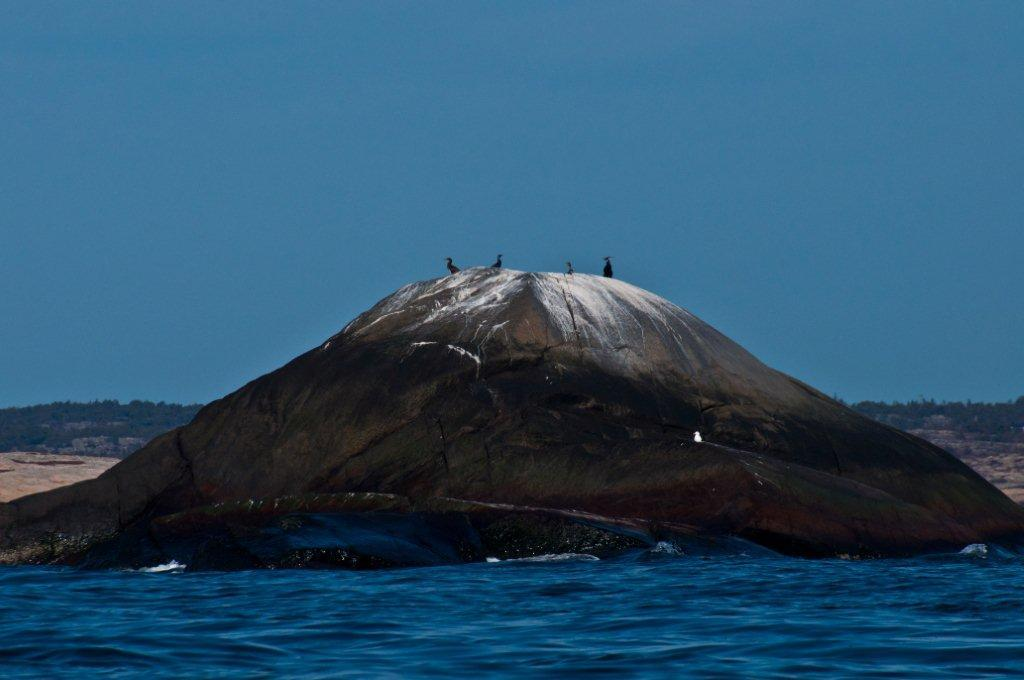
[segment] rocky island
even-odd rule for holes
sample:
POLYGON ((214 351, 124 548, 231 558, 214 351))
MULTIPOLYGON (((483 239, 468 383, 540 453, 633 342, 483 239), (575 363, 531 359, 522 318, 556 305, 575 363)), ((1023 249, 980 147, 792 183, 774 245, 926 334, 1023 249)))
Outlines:
POLYGON ((400 288, 315 349, 202 409, 191 423, 159 437, 97 478, 0 504, 0 562, 143 567, 174 561, 195 568, 317 566, 362 568, 449 563, 565 552, 609 555, 666 541, 686 551, 767 549, 800 556, 887 556, 946 550, 983 542, 1016 545, 1024 536, 1024 510, 954 457, 923 440, 866 418, 801 382, 770 368, 694 315, 649 292, 611 278, 478 268, 400 288))

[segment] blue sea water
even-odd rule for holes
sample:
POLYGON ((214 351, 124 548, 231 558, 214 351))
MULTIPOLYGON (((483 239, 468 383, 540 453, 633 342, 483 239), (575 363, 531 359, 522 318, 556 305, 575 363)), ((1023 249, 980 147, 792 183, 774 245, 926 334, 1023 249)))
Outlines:
POLYGON ((609 675, 614 676, 674 676, 969 677, 1024 674, 1024 558, 975 549, 963 554, 900 560, 806 560, 769 556, 694 557, 656 552, 600 561, 572 558, 368 572, 332 571, 258 571, 223 573, 88 572, 61 568, 0 568, 0 674, 4 677, 246 677, 431 676, 436 677, 609 675))

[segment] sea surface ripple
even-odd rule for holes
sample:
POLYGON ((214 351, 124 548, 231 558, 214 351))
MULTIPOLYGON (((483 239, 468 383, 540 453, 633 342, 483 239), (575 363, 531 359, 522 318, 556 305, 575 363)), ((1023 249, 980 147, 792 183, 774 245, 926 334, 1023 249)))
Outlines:
POLYGON ((784 677, 799 674, 826 677, 974 677, 1024 674, 1024 558, 976 550, 964 554, 902 560, 844 561, 735 556, 693 557, 662 551, 600 561, 576 558, 368 572, 328 571, 257 571, 226 573, 94 572, 42 567, 0 567, 0 677, 120 677, 559 676, 594 673, 628 677, 670 675, 784 677))

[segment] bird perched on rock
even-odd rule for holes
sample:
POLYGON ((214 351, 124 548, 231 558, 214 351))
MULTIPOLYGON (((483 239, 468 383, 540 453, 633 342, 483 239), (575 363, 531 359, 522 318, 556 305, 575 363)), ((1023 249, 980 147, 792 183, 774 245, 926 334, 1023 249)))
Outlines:
POLYGON ((455 265, 454 265, 451 257, 446 257, 446 263, 447 267, 451 274, 459 273, 460 269, 455 265))
POLYGON ((498 254, 495 263, 491 265, 494 268, 501 268, 502 266, 502 254, 498 254))
POLYGON ((567 269, 567 274, 572 275, 574 274, 574 269, 571 261, 567 261, 566 263, 567 269))
POLYGON ((605 263, 603 270, 603 277, 613 278, 613 271, 612 266, 610 261, 611 257, 609 256, 604 257, 605 263))

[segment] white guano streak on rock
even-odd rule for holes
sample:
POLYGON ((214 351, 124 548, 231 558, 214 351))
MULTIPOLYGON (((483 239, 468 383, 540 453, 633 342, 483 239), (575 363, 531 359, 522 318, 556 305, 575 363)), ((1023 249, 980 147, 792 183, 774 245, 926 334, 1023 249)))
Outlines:
POLYGON ((476 363, 476 377, 479 377, 481 365, 481 360, 479 356, 463 348, 456 345, 448 344, 447 346, 449 350, 454 351, 476 363))
MULTIPOLYGON (((525 291, 544 308, 553 342, 574 342, 578 334, 581 350, 605 353, 611 361, 630 371, 650 370, 650 351, 666 351, 685 359, 696 371, 707 366, 707 356, 722 356, 720 342, 729 342, 688 312, 657 296, 620 280, 582 274, 569 277, 552 273, 529 273, 506 269, 471 268, 454 275, 406 286, 357 319, 344 331, 358 335, 403 312, 394 328, 385 325, 388 334, 401 333, 430 337, 441 327, 456 323, 463 328, 456 335, 444 330, 444 339, 474 346, 481 357, 494 334, 490 329, 508 322, 507 305, 525 291)), ((730 350, 725 353, 743 362, 753 358, 730 350)))
MULTIPOLYGON (((477 344, 477 352, 483 361, 486 357, 486 347, 489 341, 492 339, 496 332, 500 330, 505 335, 506 346, 510 345, 510 339, 506 327, 510 321, 507 320, 498 324, 494 324, 488 331, 482 340, 477 344)), ((479 326, 474 336, 474 340, 480 329, 479 326)))

